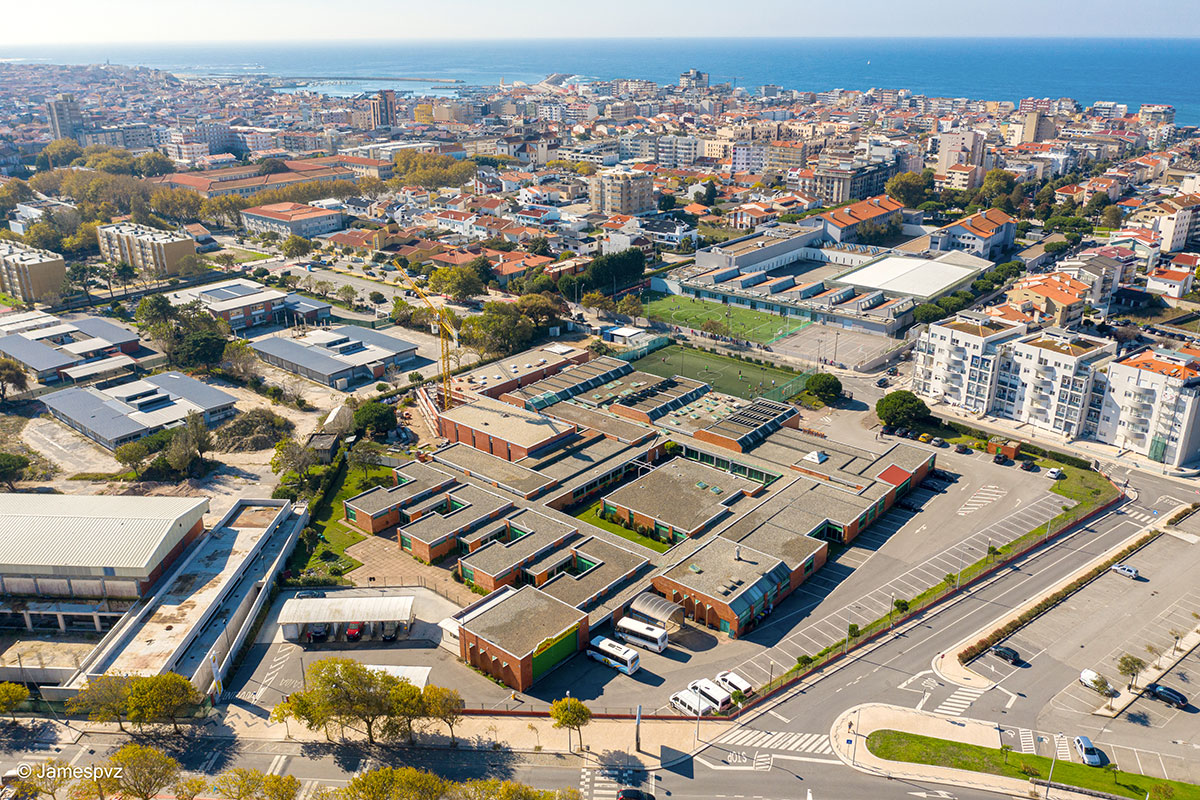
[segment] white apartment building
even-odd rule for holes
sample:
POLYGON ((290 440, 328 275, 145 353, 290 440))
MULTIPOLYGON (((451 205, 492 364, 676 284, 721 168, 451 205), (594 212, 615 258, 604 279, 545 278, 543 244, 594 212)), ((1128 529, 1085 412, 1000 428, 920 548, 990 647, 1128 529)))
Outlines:
POLYGON ((1109 363, 1116 353, 1116 341, 1083 335, 1056 328, 1048 328, 999 347, 994 398, 990 413, 996 416, 1031 424, 1042 429, 1073 438, 1090 432, 1099 418, 1099 409, 1092 408, 1094 381, 1101 368, 1109 363))
POLYGON ((1022 337, 1027 331, 1027 325, 994 318, 975 312, 961 312, 954 319, 931 324, 921 336, 914 350, 914 392, 932 400, 941 401, 974 413, 988 413, 992 407, 997 387, 997 374, 1001 347, 1022 337))
POLYGON ((703 148, 699 139, 689 136, 668 135, 659 137, 657 144, 657 163, 661 166, 669 168, 689 166, 701 155, 703 148))
POLYGON ((1200 445, 1200 350, 1184 349, 1177 351, 1146 350, 1112 363, 1104 377, 1098 422, 1094 436, 1099 441, 1129 450, 1175 468, 1194 459, 1200 445))
POLYGON ((767 149, 765 145, 740 142, 733 145, 731 155, 731 168, 734 173, 745 172, 757 175, 765 171, 766 165, 767 149))

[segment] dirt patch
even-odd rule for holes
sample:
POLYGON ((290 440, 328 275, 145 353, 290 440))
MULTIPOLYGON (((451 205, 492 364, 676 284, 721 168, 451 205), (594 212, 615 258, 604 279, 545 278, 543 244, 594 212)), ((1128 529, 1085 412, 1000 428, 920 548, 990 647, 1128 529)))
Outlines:
POLYGON ((57 463, 49 459, 35 447, 24 441, 23 431, 41 408, 40 404, 27 403, 7 409, 0 417, 0 439, 4 451, 22 455, 30 459, 30 465, 25 472, 31 481, 42 481, 53 477, 59 470, 57 463))
POLYGON ((109 473, 123 470, 122 466, 115 460, 109 452, 85 437, 55 420, 36 416, 28 421, 19 435, 27 446, 37 451, 52 461, 67 475, 83 472, 100 472, 109 473))

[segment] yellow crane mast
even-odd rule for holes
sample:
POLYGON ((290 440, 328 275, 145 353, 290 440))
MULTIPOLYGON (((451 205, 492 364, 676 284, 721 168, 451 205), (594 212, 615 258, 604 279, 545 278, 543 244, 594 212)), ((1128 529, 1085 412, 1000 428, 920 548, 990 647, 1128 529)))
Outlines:
POLYGON ((427 294, 411 278, 405 268, 398 263, 394 263, 408 289, 414 292, 431 310, 437 323, 440 343, 440 349, 442 396, 442 404, 443 410, 449 410, 451 406, 451 365, 450 352, 456 345, 457 333, 450 323, 448 314, 444 308, 433 303, 427 294))

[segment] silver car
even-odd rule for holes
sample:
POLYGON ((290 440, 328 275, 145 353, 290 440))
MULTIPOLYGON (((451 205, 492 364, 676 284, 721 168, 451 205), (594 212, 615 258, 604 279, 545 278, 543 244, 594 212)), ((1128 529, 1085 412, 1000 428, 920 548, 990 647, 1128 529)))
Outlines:
POLYGON ((1084 736, 1079 736, 1074 738, 1074 747, 1082 762, 1088 766, 1102 766, 1102 761, 1100 751, 1096 748, 1088 737, 1084 736))

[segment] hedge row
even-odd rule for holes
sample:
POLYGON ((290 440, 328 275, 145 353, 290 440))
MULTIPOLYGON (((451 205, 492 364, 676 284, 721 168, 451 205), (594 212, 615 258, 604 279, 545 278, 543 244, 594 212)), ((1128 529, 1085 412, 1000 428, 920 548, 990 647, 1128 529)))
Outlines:
POLYGON ((1093 580, 1108 571, 1112 565, 1118 563, 1159 536, 1160 532, 1152 531, 1113 557, 1106 560, 1063 588, 1045 597, 1034 606, 990 633, 982 639, 962 650, 957 656, 959 661, 964 665, 985 652, 996 644, 1012 635, 1069 596, 1081 589, 1093 580))
POLYGON ((1200 503, 1194 503, 1186 508, 1182 509, 1175 514, 1167 521, 1166 525, 1175 525, 1192 514, 1197 510, 1200 509, 1200 503))

